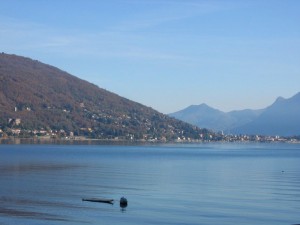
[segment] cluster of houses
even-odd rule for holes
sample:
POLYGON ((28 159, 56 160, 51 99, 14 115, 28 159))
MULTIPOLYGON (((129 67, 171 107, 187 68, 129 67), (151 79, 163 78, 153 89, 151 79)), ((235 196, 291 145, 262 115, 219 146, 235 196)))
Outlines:
POLYGON ((300 136, 290 137, 284 137, 276 135, 275 136, 265 135, 228 135, 220 134, 221 136, 220 140, 227 142, 252 142, 269 143, 273 142, 290 143, 300 143, 300 136))
MULTIPOLYGON (((276 143, 280 142, 281 143, 300 143, 300 136, 296 137, 287 137, 273 136, 251 135, 225 135, 219 133, 215 135, 210 135, 205 138, 205 142, 245 142, 272 143, 272 142, 276 143)), ((75 136, 73 132, 67 132, 63 130, 47 130, 43 129, 37 130, 23 130, 19 128, 12 128, 5 132, 0 128, 0 138, 21 137, 27 137, 32 138, 36 137, 45 138, 62 138, 66 140, 72 140, 76 139, 78 140, 87 138, 83 137, 75 136)), ((189 138, 182 137, 178 137, 175 142, 181 143, 190 142, 194 142, 198 140, 193 140, 189 138)), ((144 137, 143 141, 158 142, 166 142, 166 139, 159 139, 155 138, 149 139, 146 137, 144 137)), ((129 140, 133 140, 134 139, 133 135, 129 140)), ((116 137, 112 140, 117 140, 120 139, 116 137)))
MULTIPOLYGON (((21 129, 21 122, 22 122, 20 118, 11 118, 7 120, 9 126, 4 129, 0 127, 0 138, 8 138, 12 137, 23 138, 32 138, 36 137, 49 138, 60 138, 73 140, 76 139, 86 139, 87 137, 74 135, 74 132, 68 132, 62 129, 58 130, 39 129, 29 130, 21 129)), ((214 133, 206 134, 205 138, 202 133, 198 141, 213 142, 257 142, 268 143, 273 142, 296 143, 300 143, 300 136, 292 137, 269 136, 257 135, 228 135, 220 132, 218 133, 214 133)), ((164 137, 160 138, 155 138, 148 135, 143 135, 139 137, 144 141, 157 142, 165 142, 168 140, 164 137)), ((183 137, 183 130, 181 135, 179 135, 175 142, 193 142, 197 140, 193 140, 189 138, 183 137)), ((136 136, 132 135, 127 136, 129 137, 112 137, 113 140, 123 139, 130 140, 134 140, 136 136)), ((90 128, 81 128, 80 133, 91 133, 94 131, 90 128)))
POLYGON ((28 138, 33 137, 39 137, 50 138, 63 137, 72 138, 74 137, 74 133, 72 132, 67 133, 66 131, 62 130, 47 130, 43 129, 37 130, 26 130, 19 128, 6 128, 6 129, 4 132, 1 128, 0 131, 0 138, 19 137, 21 138, 22 137, 28 138))

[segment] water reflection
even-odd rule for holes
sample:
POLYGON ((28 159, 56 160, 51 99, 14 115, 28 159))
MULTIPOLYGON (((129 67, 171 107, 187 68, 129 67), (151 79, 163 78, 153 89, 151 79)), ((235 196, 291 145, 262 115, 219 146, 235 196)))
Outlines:
POLYGON ((265 224, 263 225, 295 224, 299 221, 300 197, 300 184, 299 180, 300 170, 300 151, 279 150, 279 155, 275 150, 271 152, 263 151, 263 156, 250 150, 245 149, 245 144, 240 151, 234 146, 234 151, 230 150, 230 145, 221 150, 203 146, 190 148, 176 147, 144 147, 86 146, 38 146, 0 146, 0 224, 35 224, 50 225, 56 221, 60 224, 88 223, 93 224, 137 224, 141 225, 156 224, 185 224, 189 225, 202 224, 229 224, 265 224), (115 204, 111 205, 98 203, 82 202, 83 197, 100 197, 115 199, 115 204), (130 206, 120 206, 119 198, 124 195, 130 202, 130 206))
POLYGON ((22 210, 7 208, 0 206, 0 215, 4 216, 13 217, 18 217, 36 219, 42 220, 59 221, 72 221, 54 214, 44 213, 34 211, 22 210))
POLYGON ((127 212, 126 211, 126 207, 121 207, 120 211, 123 213, 127 212))
POLYGON ((36 172, 40 172, 51 171, 60 170, 73 169, 83 167, 79 165, 65 164, 13 164, 15 165, 10 165, 0 166, 0 173, 17 173, 36 172))

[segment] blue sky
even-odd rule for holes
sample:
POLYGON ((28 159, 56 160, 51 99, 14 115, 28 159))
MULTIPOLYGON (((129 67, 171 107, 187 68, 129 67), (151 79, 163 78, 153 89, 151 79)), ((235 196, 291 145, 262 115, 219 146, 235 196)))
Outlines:
POLYGON ((242 0, 223 0, 217 1, 209 0, 57 0, 0 0, 0 51, 29 57, 53 65, 74 75, 120 95, 166 113, 174 112, 193 104, 206 103, 211 106, 226 111, 249 108, 258 109, 269 105, 279 96, 290 97, 300 91, 300 1, 294 0, 242 0))

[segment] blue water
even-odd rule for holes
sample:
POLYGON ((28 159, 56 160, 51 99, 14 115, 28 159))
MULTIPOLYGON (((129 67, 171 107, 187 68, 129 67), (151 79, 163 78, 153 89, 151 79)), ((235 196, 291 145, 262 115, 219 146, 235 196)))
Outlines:
POLYGON ((54 145, 0 145, 0 224, 132 224, 188 224, 219 225, 234 224, 269 225, 300 224, 300 145, 275 144, 193 144, 191 145, 132 146, 54 145), (121 208, 117 201, 112 205, 101 203, 84 202, 81 198, 112 198, 118 201, 123 195, 128 199, 128 208, 121 208))

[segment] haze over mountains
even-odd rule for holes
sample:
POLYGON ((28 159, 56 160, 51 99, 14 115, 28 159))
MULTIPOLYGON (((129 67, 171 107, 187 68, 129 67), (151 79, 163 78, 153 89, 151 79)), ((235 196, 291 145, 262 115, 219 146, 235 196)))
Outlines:
POLYGON ((180 111, 170 114, 170 116, 180 119, 189 123, 194 124, 200 127, 206 127, 218 131, 222 131, 234 128, 245 124, 251 121, 259 115, 263 110, 250 110, 234 111, 227 113, 221 111, 217 109, 211 107, 205 104, 200 105, 192 105, 180 111))
POLYGON ((72 134, 101 139, 111 139, 115 138, 141 140, 141 139, 150 140, 154 139, 161 140, 172 140, 180 138, 200 139, 211 132, 201 129, 158 112, 151 108, 124 98, 103 89, 95 85, 71 75, 52 66, 24 57, 2 53, 0 56, 0 137, 2 133, 27 136, 36 131, 50 132, 51 135, 55 133, 66 135, 72 134))
POLYGON ((249 109, 232 111, 227 113, 213 108, 205 104, 197 105, 193 105, 174 113, 169 114, 170 116, 195 125, 208 128, 217 131, 224 131, 225 133, 238 134, 246 134, 253 135, 257 134, 262 135, 276 135, 285 136, 300 135, 300 92, 287 100, 281 97, 280 97, 270 106, 260 110, 253 110, 249 109))

